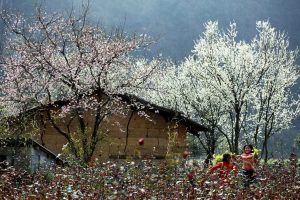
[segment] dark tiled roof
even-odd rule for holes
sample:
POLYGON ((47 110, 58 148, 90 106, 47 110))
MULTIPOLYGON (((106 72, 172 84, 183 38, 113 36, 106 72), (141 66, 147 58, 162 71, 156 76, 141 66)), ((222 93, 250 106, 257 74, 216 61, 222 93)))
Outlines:
POLYGON ((183 113, 170 109, 153 104, 143 99, 133 95, 117 95, 124 101, 129 103, 131 104, 133 109, 140 110, 151 111, 157 113, 157 112, 168 120, 176 120, 187 127, 189 132, 193 134, 198 135, 198 132, 202 131, 206 131, 210 130, 206 127, 184 116, 183 113), (139 106, 142 105, 144 106, 139 106))
MULTIPOLYGON (((188 128, 188 132, 189 132, 195 135, 198 135, 200 131, 206 131, 210 130, 206 127, 184 116, 183 113, 174 110, 159 106, 155 104, 149 102, 141 98, 134 95, 124 94, 117 94, 112 96, 120 99, 121 101, 126 102, 130 105, 132 109, 136 110, 147 111, 158 113, 166 118, 168 121, 175 120, 184 125, 188 128)), ((28 113, 32 113, 46 109, 58 108, 68 104, 71 101, 65 100, 61 100, 48 105, 44 107, 37 107, 32 109, 28 111, 28 113)))

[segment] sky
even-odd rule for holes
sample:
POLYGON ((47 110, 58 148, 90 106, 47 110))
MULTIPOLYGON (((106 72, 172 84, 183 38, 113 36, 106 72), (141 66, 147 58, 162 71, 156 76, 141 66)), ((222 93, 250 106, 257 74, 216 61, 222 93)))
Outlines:
MULTIPOLYGON (((300 14, 300 0, 91 0, 91 6, 90 13, 94 20, 99 20, 108 30, 118 26, 123 26, 125 31, 130 33, 134 32, 145 33, 154 38, 158 38, 157 42, 152 48, 150 54, 155 55, 160 53, 164 56, 179 60, 190 54, 195 42, 204 30, 204 24, 209 20, 218 21, 223 30, 227 28, 230 22, 236 21, 239 33, 239 39, 247 41, 254 37, 256 33, 255 23, 259 20, 269 20, 273 26, 279 30, 286 31, 289 37, 291 48, 293 49, 300 45, 300 28, 299 24, 300 14)), ((67 0, 77 6, 80 5, 81 0, 67 0)))
MULTIPOLYGON (((279 30, 287 32, 290 42, 291 50, 300 45, 300 28, 299 24, 300 14, 300 0, 90 0, 90 14, 92 21, 99 22, 109 31, 116 27, 123 27, 124 31, 130 33, 144 33, 158 40, 147 53, 150 56, 155 56, 159 54, 180 61, 185 57, 189 55, 196 41, 204 30, 204 24, 210 20, 219 22, 220 27, 226 30, 230 22, 236 22, 237 26, 239 39, 248 41, 255 36, 256 32, 255 23, 259 20, 269 20, 273 26, 279 30)), ((26 13, 33 13, 32 5, 38 1, 44 1, 49 12, 70 10, 72 6, 76 9, 80 8, 84 0, 0 0, 0 9, 5 4, 14 9, 22 11, 26 13)))

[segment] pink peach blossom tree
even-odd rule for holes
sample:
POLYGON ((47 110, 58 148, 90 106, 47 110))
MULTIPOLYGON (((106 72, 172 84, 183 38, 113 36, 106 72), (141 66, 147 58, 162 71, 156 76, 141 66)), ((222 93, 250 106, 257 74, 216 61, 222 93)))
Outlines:
POLYGON ((159 62, 157 59, 150 60, 137 56, 136 51, 147 47, 154 41, 145 35, 130 35, 118 30, 108 34, 102 27, 88 20, 88 9, 84 6, 79 15, 72 11, 66 15, 60 13, 48 14, 38 7, 35 14, 29 19, 13 14, 2 14, 2 19, 6 26, 8 38, 6 42, 1 66, 4 74, 1 87, 2 96, 1 102, 4 109, 3 116, 19 116, 23 113, 37 108, 46 112, 45 119, 51 122, 52 126, 68 141, 68 146, 75 158, 88 162, 91 158, 96 146, 103 135, 107 134, 109 130, 104 130, 100 128, 110 115, 117 114, 125 114, 125 110, 120 109, 118 96, 131 88, 138 87, 149 77, 154 73, 159 62), (68 116, 70 120, 66 122, 64 128, 57 125, 57 117, 68 116), (72 121, 77 121, 78 126, 76 131, 71 131, 69 126, 72 121), (61 105, 59 114, 53 110, 56 105, 61 105), (93 124, 88 124, 87 118, 92 118, 93 124), (92 111, 90 115, 86 116, 86 111, 92 111))

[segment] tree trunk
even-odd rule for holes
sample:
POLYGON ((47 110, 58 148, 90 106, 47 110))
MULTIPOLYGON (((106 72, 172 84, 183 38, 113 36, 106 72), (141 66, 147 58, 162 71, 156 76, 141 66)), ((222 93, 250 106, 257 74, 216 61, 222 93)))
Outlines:
POLYGON ((262 153, 264 153, 264 163, 267 163, 268 159, 268 152, 269 154, 268 149, 268 137, 266 134, 265 136, 262 149, 262 153))
POLYGON ((235 124, 234 137, 233 152, 234 153, 238 154, 239 152, 239 143, 240 127, 240 110, 241 110, 237 105, 235 110, 236 112, 235 124))

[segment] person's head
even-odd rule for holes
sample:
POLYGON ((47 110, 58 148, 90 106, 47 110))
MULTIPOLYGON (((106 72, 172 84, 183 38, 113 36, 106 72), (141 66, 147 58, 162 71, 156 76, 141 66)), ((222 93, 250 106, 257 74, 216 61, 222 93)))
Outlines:
POLYGON ((231 159, 231 155, 227 153, 223 154, 223 158, 222 161, 224 162, 226 162, 230 163, 231 159))
POLYGON ((244 145, 243 149, 244 153, 253 153, 253 146, 251 144, 247 144, 245 145, 244 145))

